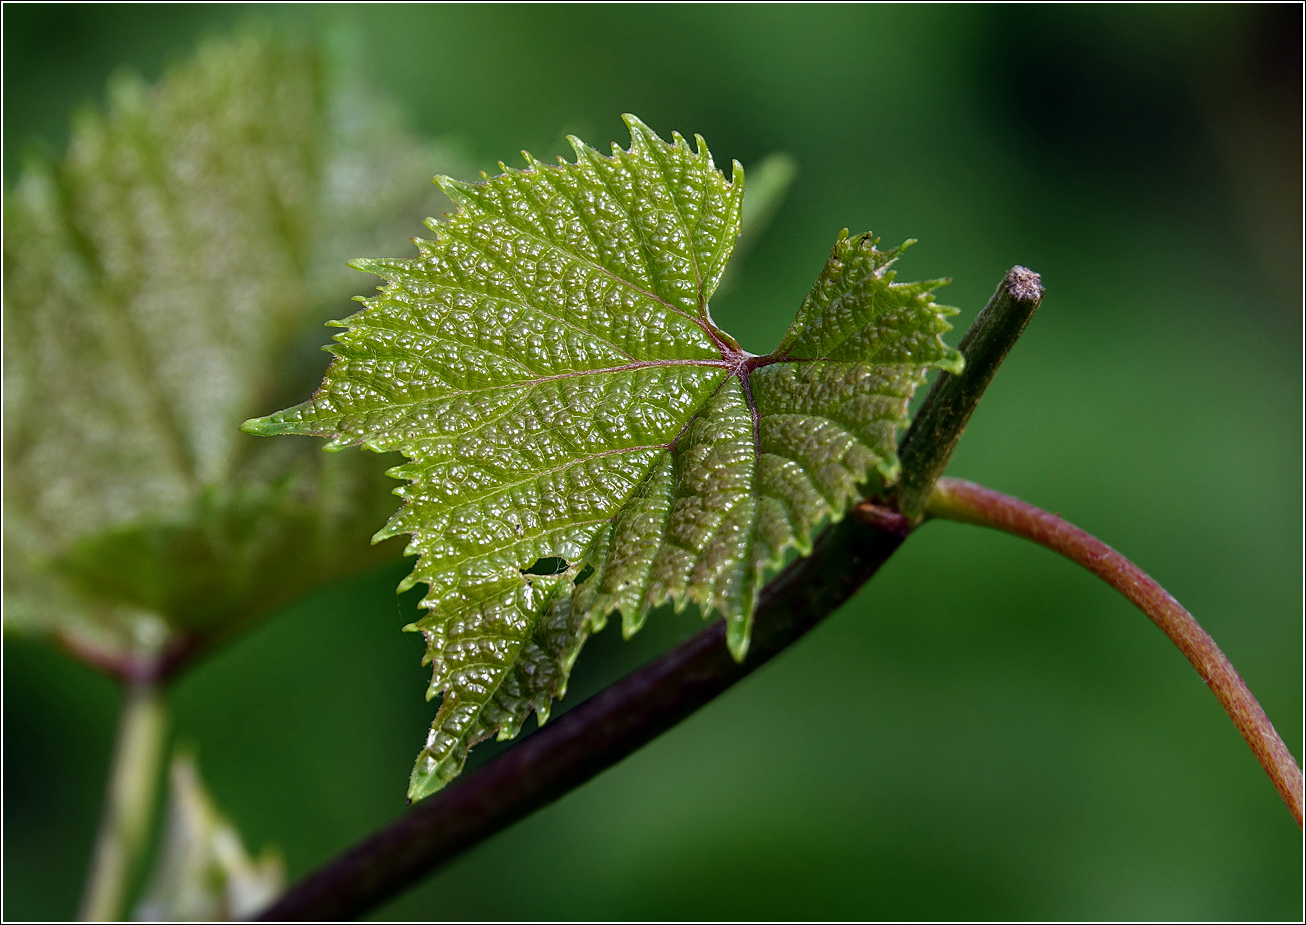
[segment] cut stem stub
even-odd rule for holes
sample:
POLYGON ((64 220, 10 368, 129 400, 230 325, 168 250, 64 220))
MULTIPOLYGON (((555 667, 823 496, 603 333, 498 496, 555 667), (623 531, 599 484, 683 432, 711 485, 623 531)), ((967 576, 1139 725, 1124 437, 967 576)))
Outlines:
POLYGON ((898 509, 912 522, 919 522, 934 483, 942 474, 971 416, 997 370, 1040 305, 1045 292, 1040 275, 1022 266, 1015 266, 1008 271, 985 307, 957 345, 965 360, 965 368, 957 375, 942 371, 934 382, 903 441, 901 454, 902 474, 897 490, 898 509))
POLYGON ((1273 782, 1300 827, 1303 823, 1303 774, 1253 694, 1218 646, 1194 619, 1165 589, 1128 559, 1104 543, 1057 516, 1012 497, 960 479, 939 478, 925 506, 926 515, 995 528, 1032 541, 1066 557, 1102 578, 1144 612, 1176 645, 1209 686, 1273 782))

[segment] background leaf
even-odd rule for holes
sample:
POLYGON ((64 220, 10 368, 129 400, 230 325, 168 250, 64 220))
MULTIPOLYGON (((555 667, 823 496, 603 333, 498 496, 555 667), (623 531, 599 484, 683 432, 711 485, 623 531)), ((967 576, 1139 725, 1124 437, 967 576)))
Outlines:
POLYGON ((310 381, 319 364, 303 337, 348 290, 344 260, 350 249, 394 237, 395 212, 418 206, 417 180, 446 156, 405 136, 388 113, 308 46, 250 36, 207 44, 154 88, 126 73, 111 81, 107 115, 81 114, 65 161, 33 163, 6 201, 4 249, 5 622, 8 626, 52 634, 77 655, 119 674, 157 670, 322 580, 385 556, 357 540, 386 502, 376 461, 324 456, 308 443, 260 444, 235 430, 252 409, 310 381))
POLYGON ((547 166, 526 155, 528 167, 471 184, 437 178, 460 208, 410 260, 355 260, 388 281, 363 312, 343 322, 333 365, 312 400, 243 425, 251 433, 329 435, 333 449, 356 442, 374 451, 398 450, 412 461, 390 472, 412 483, 399 491, 406 503, 375 538, 410 532, 417 565, 401 589, 425 582, 428 615, 408 628, 424 633, 434 676, 427 696, 446 695, 413 773, 408 798, 425 797, 460 772, 470 745, 490 735, 514 737, 529 712, 559 696, 584 638, 619 610, 627 637, 664 601, 724 616, 734 657, 744 659, 759 584, 792 547, 807 552, 817 525, 841 518, 872 470, 892 481, 897 473, 896 430, 906 422, 907 402, 930 366, 960 370, 960 356, 939 339, 953 310, 934 305, 931 284, 896 284, 888 267, 900 251, 878 252, 869 236, 842 236, 778 352, 754 358, 714 324, 708 306, 740 233, 743 186, 739 165, 728 183, 699 137, 696 151, 677 133, 669 144, 629 115, 631 147, 606 157, 573 138, 576 162, 547 166))
POLYGON ((284 866, 278 853, 265 849, 256 860, 249 856, 238 832, 218 810, 203 784, 194 757, 185 751, 176 753, 170 766, 168 810, 163 838, 157 855, 158 859, 145 894, 134 912, 136 921, 244 921, 272 902, 284 888, 284 866))

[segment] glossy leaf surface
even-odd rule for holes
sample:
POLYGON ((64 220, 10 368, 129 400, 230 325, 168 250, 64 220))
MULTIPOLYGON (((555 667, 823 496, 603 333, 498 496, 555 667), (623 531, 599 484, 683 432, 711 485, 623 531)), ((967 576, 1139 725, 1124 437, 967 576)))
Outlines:
POLYGON ((603 155, 573 138, 577 162, 538 163, 472 184, 436 179, 459 208, 446 222, 427 221, 436 237, 418 243, 417 258, 355 261, 386 283, 336 338, 335 360, 312 400, 245 425, 251 433, 328 435, 333 449, 355 444, 409 458, 390 473, 404 480, 403 505, 376 538, 410 533, 408 552, 420 557, 408 583, 427 584, 426 615, 410 628, 425 633, 434 674, 428 696, 445 696, 413 774, 409 797, 429 795, 459 772, 470 744, 489 735, 513 736, 532 708, 544 718, 586 636, 619 610, 626 635, 636 632, 651 609, 666 601, 724 616, 734 657, 744 659, 759 585, 791 547, 806 553, 819 524, 841 518, 868 479, 897 477, 896 432, 906 421, 908 399, 930 368, 960 369, 960 356, 941 341, 951 310, 933 303, 935 283, 896 284, 889 266, 901 249, 881 253, 870 236, 842 237, 778 351, 763 358, 749 355, 713 323, 708 306, 740 232, 744 174, 737 163, 730 181, 716 168, 703 140, 665 142, 631 116, 631 147, 603 155))

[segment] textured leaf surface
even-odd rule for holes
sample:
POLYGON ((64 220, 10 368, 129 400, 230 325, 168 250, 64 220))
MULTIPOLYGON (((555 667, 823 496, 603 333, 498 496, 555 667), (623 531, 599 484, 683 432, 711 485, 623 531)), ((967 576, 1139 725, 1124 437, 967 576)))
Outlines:
POLYGON ((311 401, 245 425, 251 433, 328 435, 332 448, 355 444, 409 458, 390 473, 404 481, 403 506, 376 538, 411 533, 409 552, 419 557, 410 580, 427 584, 426 615, 410 628, 424 632, 434 670, 429 695, 445 695, 413 774, 409 797, 420 799, 459 772, 470 744, 489 735, 513 736, 532 708, 544 718, 586 636, 618 610, 628 636, 659 603, 692 604, 724 616, 734 657, 744 659, 759 584, 791 546, 806 552, 820 523, 841 518, 869 477, 895 478, 897 429, 906 422, 908 398, 930 367, 959 369, 960 357, 940 340, 950 310, 933 303, 936 283, 896 284, 888 267, 899 251, 879 252, 869 236, 842 237, 779 350, 765 357, 750 356, 713 323, 708 306, 740 232, 744 177, 738 163, 728 182, 699 138, 694 149, 677 134, 669 145, 630 116, 631 147, 603 155, 573 138, 576 162, 548 166, 527 156, 527 166, 472 185, 436 178, 458 208, 409 259, 355 261, 386 283, 335 339, 335 360, 311 401))
POLYGON ((119 673, 146 670, 277 604, 304 586, 376 558, 357 537, 388 510, 387 484, 375 459, 325 457, 308 441, 259 442, 237 432, 239 421, 270 403, 302 393, 321 373, 315 345, 299 346, 349 293, 344 260, 355 248, 403 240, 379 215, 420 206, 414 190, 434 155, 400 134, 357 91, 336 92, 327 68, 313 50, 252 38, 210 44, 153 88, 127 76, 111 84, 106 115, 87 114, 76 124, 65 161, 31 166, 4 205, 4 483, 5 621, 8 626, 50 633, 83 657, 119 673))

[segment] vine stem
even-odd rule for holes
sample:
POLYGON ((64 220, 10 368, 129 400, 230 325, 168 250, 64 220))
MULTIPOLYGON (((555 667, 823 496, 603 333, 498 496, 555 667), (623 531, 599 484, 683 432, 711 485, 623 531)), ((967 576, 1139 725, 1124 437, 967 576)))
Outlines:
POLYGON ((113 921, 123 917, 130 881, 148 837, 166 728, 161 687, 151 679, 127 684, 108 783, 103 812, 79 912, 81 921, 113 921))
MULTIPOLYGON (((258 916, 259 921, 326 920, 354 917, 383 902, 458 854, 591 779, 700 708, 804 635, 860 588, 904 541, 920 517, 901 514, 897 505, 863 502, 847 517, 823 531, 808 556, 795 560, 760 592, 748 658, 740 665, 729 655, 724 622, 717 621, 694 637, 565 714, 476 771, 464 777, 306 877, 258 916)), ((902 443, 903 482, 924 502, 991 379, 1041 301, 1043 290, 1039 275, 1019 266, 1010 269, 960 345, 967 366, 961 377, 939 375, 902 443)))
POLYGON ((898 512, 879 508, 881 515, 872 528, 850 516, 823 533, 809 556, 795 561, 763 589, 756 613, 752 642, 745 663, 735 663, 726 644, 725 621, 717 620, 689 640, 551 722, 481 768, 453 782, 436 797, 416 805, 398 819, 295 885, 257 918, 270 921, 325 921, 353 918, 383 902, 465 850, 598 775, 700 708, 797 640, 850 597, 897 549, 911 528, 898 512))
POLYGON ((1062 555, 1102 578, 1144 612, 1182 652, 1213 692, 1261 764, 1300 827, 1303 823, 1303 773, 1254 696, 1222 651, 1190 613, 1145 572, 1113 548, 1057 516, 1018 499, 964 480, 946 477, 938 479, 925 507, 926 515, 994 528, 1032 541, 1062 555))

